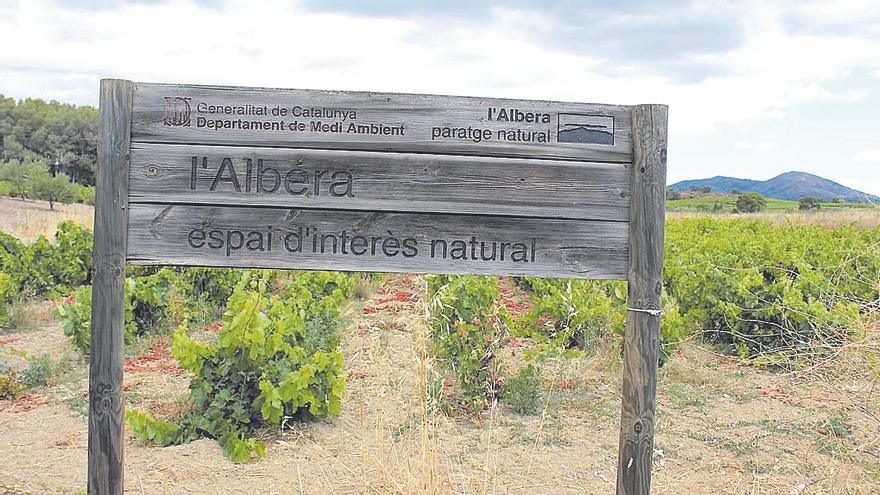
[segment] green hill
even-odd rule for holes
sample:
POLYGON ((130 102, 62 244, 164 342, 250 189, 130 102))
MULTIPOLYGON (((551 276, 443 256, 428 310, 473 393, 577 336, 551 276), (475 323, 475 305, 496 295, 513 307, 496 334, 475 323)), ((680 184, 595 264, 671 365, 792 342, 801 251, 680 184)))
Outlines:
POLYGON ((811 174, 803 172, 787 172, 765 181, 759 181, 719 176, 706 179, 680 181, 669 186, 668 189, 683 192, 708 188, 713 192, 727 194, 737 192, 754 192, 769 198, 794 201, 804 197, 818 198, 825 201, 839 200, 845 202, 857 203, 862 202, 880 202, 880 197, 852 189, 830 180, 811 174))

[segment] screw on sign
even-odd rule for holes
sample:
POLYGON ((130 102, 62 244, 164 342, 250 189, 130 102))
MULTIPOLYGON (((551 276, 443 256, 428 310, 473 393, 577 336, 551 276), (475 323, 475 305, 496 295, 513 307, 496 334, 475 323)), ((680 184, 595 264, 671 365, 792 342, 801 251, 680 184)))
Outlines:
POLYGON ((123 348, 125 264, 500 275, 628 280, 628 294, 617 494, 650 494, 659 334, 665 188, 667 108, 662 105, 619 105, 426 95, 172 85, 103 80, 101 88, 95 233, 95 270, 92 311, 88 486, 90 494, 115 494, 123 492, 123 348))

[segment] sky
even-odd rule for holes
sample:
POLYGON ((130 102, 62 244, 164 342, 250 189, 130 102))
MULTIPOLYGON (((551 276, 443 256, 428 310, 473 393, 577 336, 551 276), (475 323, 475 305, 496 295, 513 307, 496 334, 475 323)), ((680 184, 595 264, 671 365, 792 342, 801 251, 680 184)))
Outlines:
POLYGON ((0 0, 0 93, 17 99, 33 97, 78 104, 97 105, 99 79, 111 77, 138 81, 445 94, 625 104, 660 103, 669 104, 668 182, 721 175, 763 180, 793 169, 813 173, 880 196, 880 0, 762 1, 523 1, 491 2, 451 0, 435 2, 393 0, 381 2, 324 0, 305 1, 211 0, 166 1, 44 0, 0 0))

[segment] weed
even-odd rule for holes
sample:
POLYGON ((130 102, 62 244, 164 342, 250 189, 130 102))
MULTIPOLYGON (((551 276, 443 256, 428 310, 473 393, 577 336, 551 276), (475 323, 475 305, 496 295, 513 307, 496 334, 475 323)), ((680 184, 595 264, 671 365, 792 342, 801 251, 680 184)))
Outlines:
POLYGON ((503 418, 498 421, 498 427, 509 427, 511 430, 511 437, 525 444, 529 445, 533 443, 533 439, 531 439, 527 433, 525 424, 521 421, 504 419, 503 418))
POLYGON ((357 298, 362 300, 367 298, 372 290, 372 285, 371 280, 365 275, 367 274, 362 274, 362 276, 358 278, 353 292, 353 296, 357 298))
POLYGON ((414 415, 410 415, 405 419, 392 430, 391 434, 393 441, 398 441, 402 438, 409 432, 415 429, 420 426, 420 419, 414 415))
POLYGON ((72 413, 77 414, 84 417, 88 417, 89 401, 88 393, 80 393, 82 394, 75 395, 65 400, 64 403, 72 413))
POLYGON ((34 317, 34 312, 27 302, 15 300, 5 306, 6 315, 4 327, 8 332, 26 332, 36 328, 36 323, 34 317))
POLYGON ((705 394, 697 391, 695 388, 676 383, 673 383, 664 388, 665 393, 671 398, 675 406, 680 408, 689 407, 696 407, 706 405, 707 398, 705 394))
POLYGON ((17 373, 7 365, 0 363, 0 400, 4 399, 15 400, 23 396, 26 391, 27 387, 18 380, 17 373))
POLYGON ((550 435, 543 439, 542 444, 549 447, 565 447, 571 445, 570 441, 558 435, 550 435))
POLYGON ((43 353, 37 358, 30 360, 28 367, 18 374, 18 380, 28 388, 34 388, 46 386, 55 374, 58 368, 47 353, 43 353))
POLYGON ((869 474, 872 480, 880 483, 880 463, 873 462, 867 461, 862 461, 861 465, 869 474))
POLYGON ((302 346, 308 356, 316 352, 323 352, 330 353, 334 352, 339 348, 341 337, 341 333, 337 318, 330 314, 319 314, 313 316, 306 321, 303 337, 302 346))
POLYGON ((720 436, 715 436, 698 433, 688 432, 686 436, 694 440, 700 441, 716 448, 722 448, 738 456, 745 454, 752 453, 754 450, 754 445, 750 442, 739 442, 720 436))
POLYGON ((523 368, 515 375, 507 380, 504 385, 502 396, 502 401, 518 413, 523 414, 534 414, 538 411, 541 404, 541 383, 539 374, 537 370, 534 366, 530 365, 523 368))
POLYGON ((852 436, 854 429, 848 416, 842 412, 820 421, 816 425, 817 432, 825 436, 840 438, 846 438, 852 436))
POLYGON ((849 418, 844 412, 839 412, 828 418, 818 421, 815 425, 815 431, 820 435, 816 440, 819 450, 834 457, 839 457, 848 458, 852 453, 852 437, 854 430, 849 418))

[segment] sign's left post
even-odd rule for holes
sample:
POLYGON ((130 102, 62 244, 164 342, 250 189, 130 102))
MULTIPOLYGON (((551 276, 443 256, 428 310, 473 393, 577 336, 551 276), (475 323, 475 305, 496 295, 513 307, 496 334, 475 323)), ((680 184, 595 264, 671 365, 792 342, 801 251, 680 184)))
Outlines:
POLYGON ((123 381, 125 265, 127 252, 128 194, 132 100, 132 82, 123 80, 101 80, 100 92, 98 158, 94 228, 94 265, 91 310, 91 340, 89 394, 88 471, 88 494, 123 494, 123 404, 122 389, 123 381))

